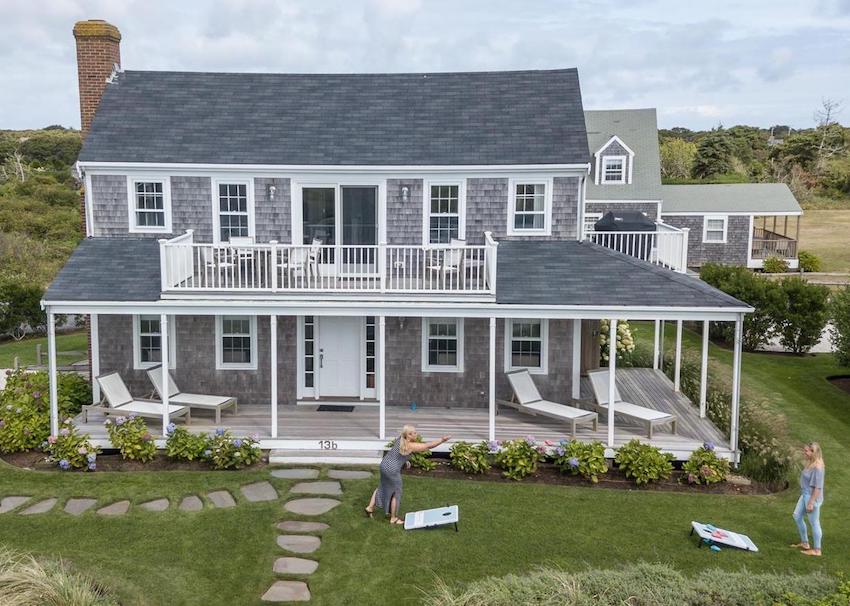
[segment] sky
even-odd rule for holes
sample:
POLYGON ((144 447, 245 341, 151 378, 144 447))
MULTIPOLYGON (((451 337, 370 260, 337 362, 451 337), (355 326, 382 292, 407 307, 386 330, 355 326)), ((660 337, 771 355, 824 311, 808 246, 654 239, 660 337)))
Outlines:
POLYGON ((578 68, 586 109, 657 107, 660 127, 682 126, 698 129, 738 124, 812 126, 814 113, 824 97, 845 102, 839 121, 850 124, 850 0, 749 0, 704 2, 647 0, 587 0, 581 1, 523 0, 0 0, 4 34, 0 40, 0 129, 38 128, 51 124, 80 127, 72 25, 78 20, 100 18, 115 24, 122 33, 121 54, 124 69, 151 70, 285 72, 411 72, 578 68))

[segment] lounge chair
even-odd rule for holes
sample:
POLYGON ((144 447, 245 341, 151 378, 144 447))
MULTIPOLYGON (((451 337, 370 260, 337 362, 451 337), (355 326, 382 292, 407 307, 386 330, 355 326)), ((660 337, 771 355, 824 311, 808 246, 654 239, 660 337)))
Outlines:
MULTIPOLYGON (((105 414, 125 415, 134 414, 141 417, 152 418, 162 418, 163 412, 163 406, 161 402, 133 398, 118 372, 112 372, 96 377, 106 404, 86 405, 82 406, 83 419, 86 423, 88 419, 88 411, 97 410, 105 414)), ((168 404, 168 413, 170 418, 184 417, 188 425, 191 421, 190 410, 188 406, 168 404)))
MULTIPOLYGON (((672 414, 623 401, 615 384, 614 391, 614 413, 645 423, 647 427, 647 438, 652 439, 653 430, 655 426, 670 423, 672 433, 676 434, 677 418, 672 414)), ((588 372, 598 409, 602 412, 608 412, 609 390, 609 371, 605 369, 588 372)))
POLYGON ((597 413, 545 400, 541 396, 534 383, 528 369, 506 373, 513 390, 513 396, 511 401, 500 400, 498 403, 513 407, 520 411, 528 414, 544 416, 568 422, 571 426, 571 437, 576 438, 576 425, 591 423, 594 431, 597 429, 598 419, 597 413))
MULTIPOLYGON (((237 411, 237 399, 233 397, 186 393, 180 392, 169 371, 168 378, 169 403, 194 408, 200 408, 215 411, 215 424, 221 424, 221 411, 226 408, 233 407, 235 415, 237 411)), ((162 375, 162 366, 156 366, 147 370, 147 374, 157 394, 161 401, 163 396, 162 375)))

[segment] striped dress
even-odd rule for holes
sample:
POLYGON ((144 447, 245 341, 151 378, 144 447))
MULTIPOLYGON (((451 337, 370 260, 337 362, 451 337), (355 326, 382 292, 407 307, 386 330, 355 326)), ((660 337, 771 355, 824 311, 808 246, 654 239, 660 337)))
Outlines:
POLYGON ((394 442, 391 448, 385 455, 380 465, 380 482, 376 496, 376 505, 388 513, 390 512, 390 504, 393 496, 395 496, 398 512, 401 506, 402 485, 401 471, 411 455, 404 455, 400 454, 400 436, 394 442))

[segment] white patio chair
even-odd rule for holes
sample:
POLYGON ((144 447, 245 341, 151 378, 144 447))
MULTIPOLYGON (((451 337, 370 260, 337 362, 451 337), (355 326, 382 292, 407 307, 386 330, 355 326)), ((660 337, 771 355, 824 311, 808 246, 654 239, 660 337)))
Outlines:
MULTIPOLYGON (((114 414, 126 416, 132 413, 140 417, 161 419, 163 414, 163 403, 151 400, 135 399, 130 393, 118 372, 112 372, 96 377, 106 404, 83 405, 82 410, 84 423, 88 421, 88 412, 94 410, 99 411, 106 415, 114 414)), ((168 413, 171 418, 185 417, 186 425, 191 423, 190 409, 186 406, 169 404, 168 413)))
POLYGON ((318 261, 322 244, 321 240, 314 238, 309 247, 301 246, 287 249, 287 253, 281 262, 280 266, 284 276, 289 276, 290 284, 295 283, 295 279, 300 277, 304 280, 309 280, 311 276, 318 276, 318 261))
POLYGON ((544 416, 568 422, 571 426, 571 437, 576 438, 576 425, 590 423, 595 432, 599 423, 597 413, 562 404, 544 400, 537 389, 528 370, 524 369, 506 374, 513 391, 512 401, 499 400, 500 404, 507 405, 527 414, 544 416))
POLYGON ((438 288, 444 288, 448 282, 449 288, 453 283, 457 287, 462 272, 466 241, 461 239, 451 238, 449 248, 429 251, 427 270, 431 273, 432 277, 436 274, 439 277, 438 288))
MULTIPOLYGON (((191 408, 199 408, 215 411, 215 421, 217 425, 221 423, 221 410, 232 407, 234 415, 238 412, 237 397, 184 393, 180 391, 169 371, 168 376, 168 384, 169 404, 185 406, 191 408)), ((156 366, 147 370, 147 374, 157 394, 161 401, 163 396, 162 373, 162 366, 156 366)))
MULTIPOLYGON (((615 384, 614 389, 614 413, 645 423, 647 427, 647 438, 652 439, 653 430, 656 425, 671 424, 671 432, 675 434, 677 430, 677 419, 675 415, 650 408, 623 401, 615 384)), ((588 372, 598 409, 607 413, 609 404, 609 372, 606 368, 588 372)))

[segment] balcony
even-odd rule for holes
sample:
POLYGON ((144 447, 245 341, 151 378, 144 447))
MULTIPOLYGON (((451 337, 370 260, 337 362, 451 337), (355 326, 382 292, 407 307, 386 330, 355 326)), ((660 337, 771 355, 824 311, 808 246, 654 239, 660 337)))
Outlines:
POLYGON ((586 230, 585 238, 594 243, 660 266, 682 273, 687 272, 688 250, 688 229, 679 229, 663 223, 656 223, 656 231, 600 231, 586 230))
POLYGON ((194 242, 192 229, 185 234, 160 242, 161 286, 163 293, 229 292, 250 293, 335 293, 358 294, 379 293, 441 295, 495 295, 497 253, 498 245, 489 232, 485 232, 485 244, 476 246, 356 245, 298 245, 270 243, 232 242, 217 244, 194 242))

